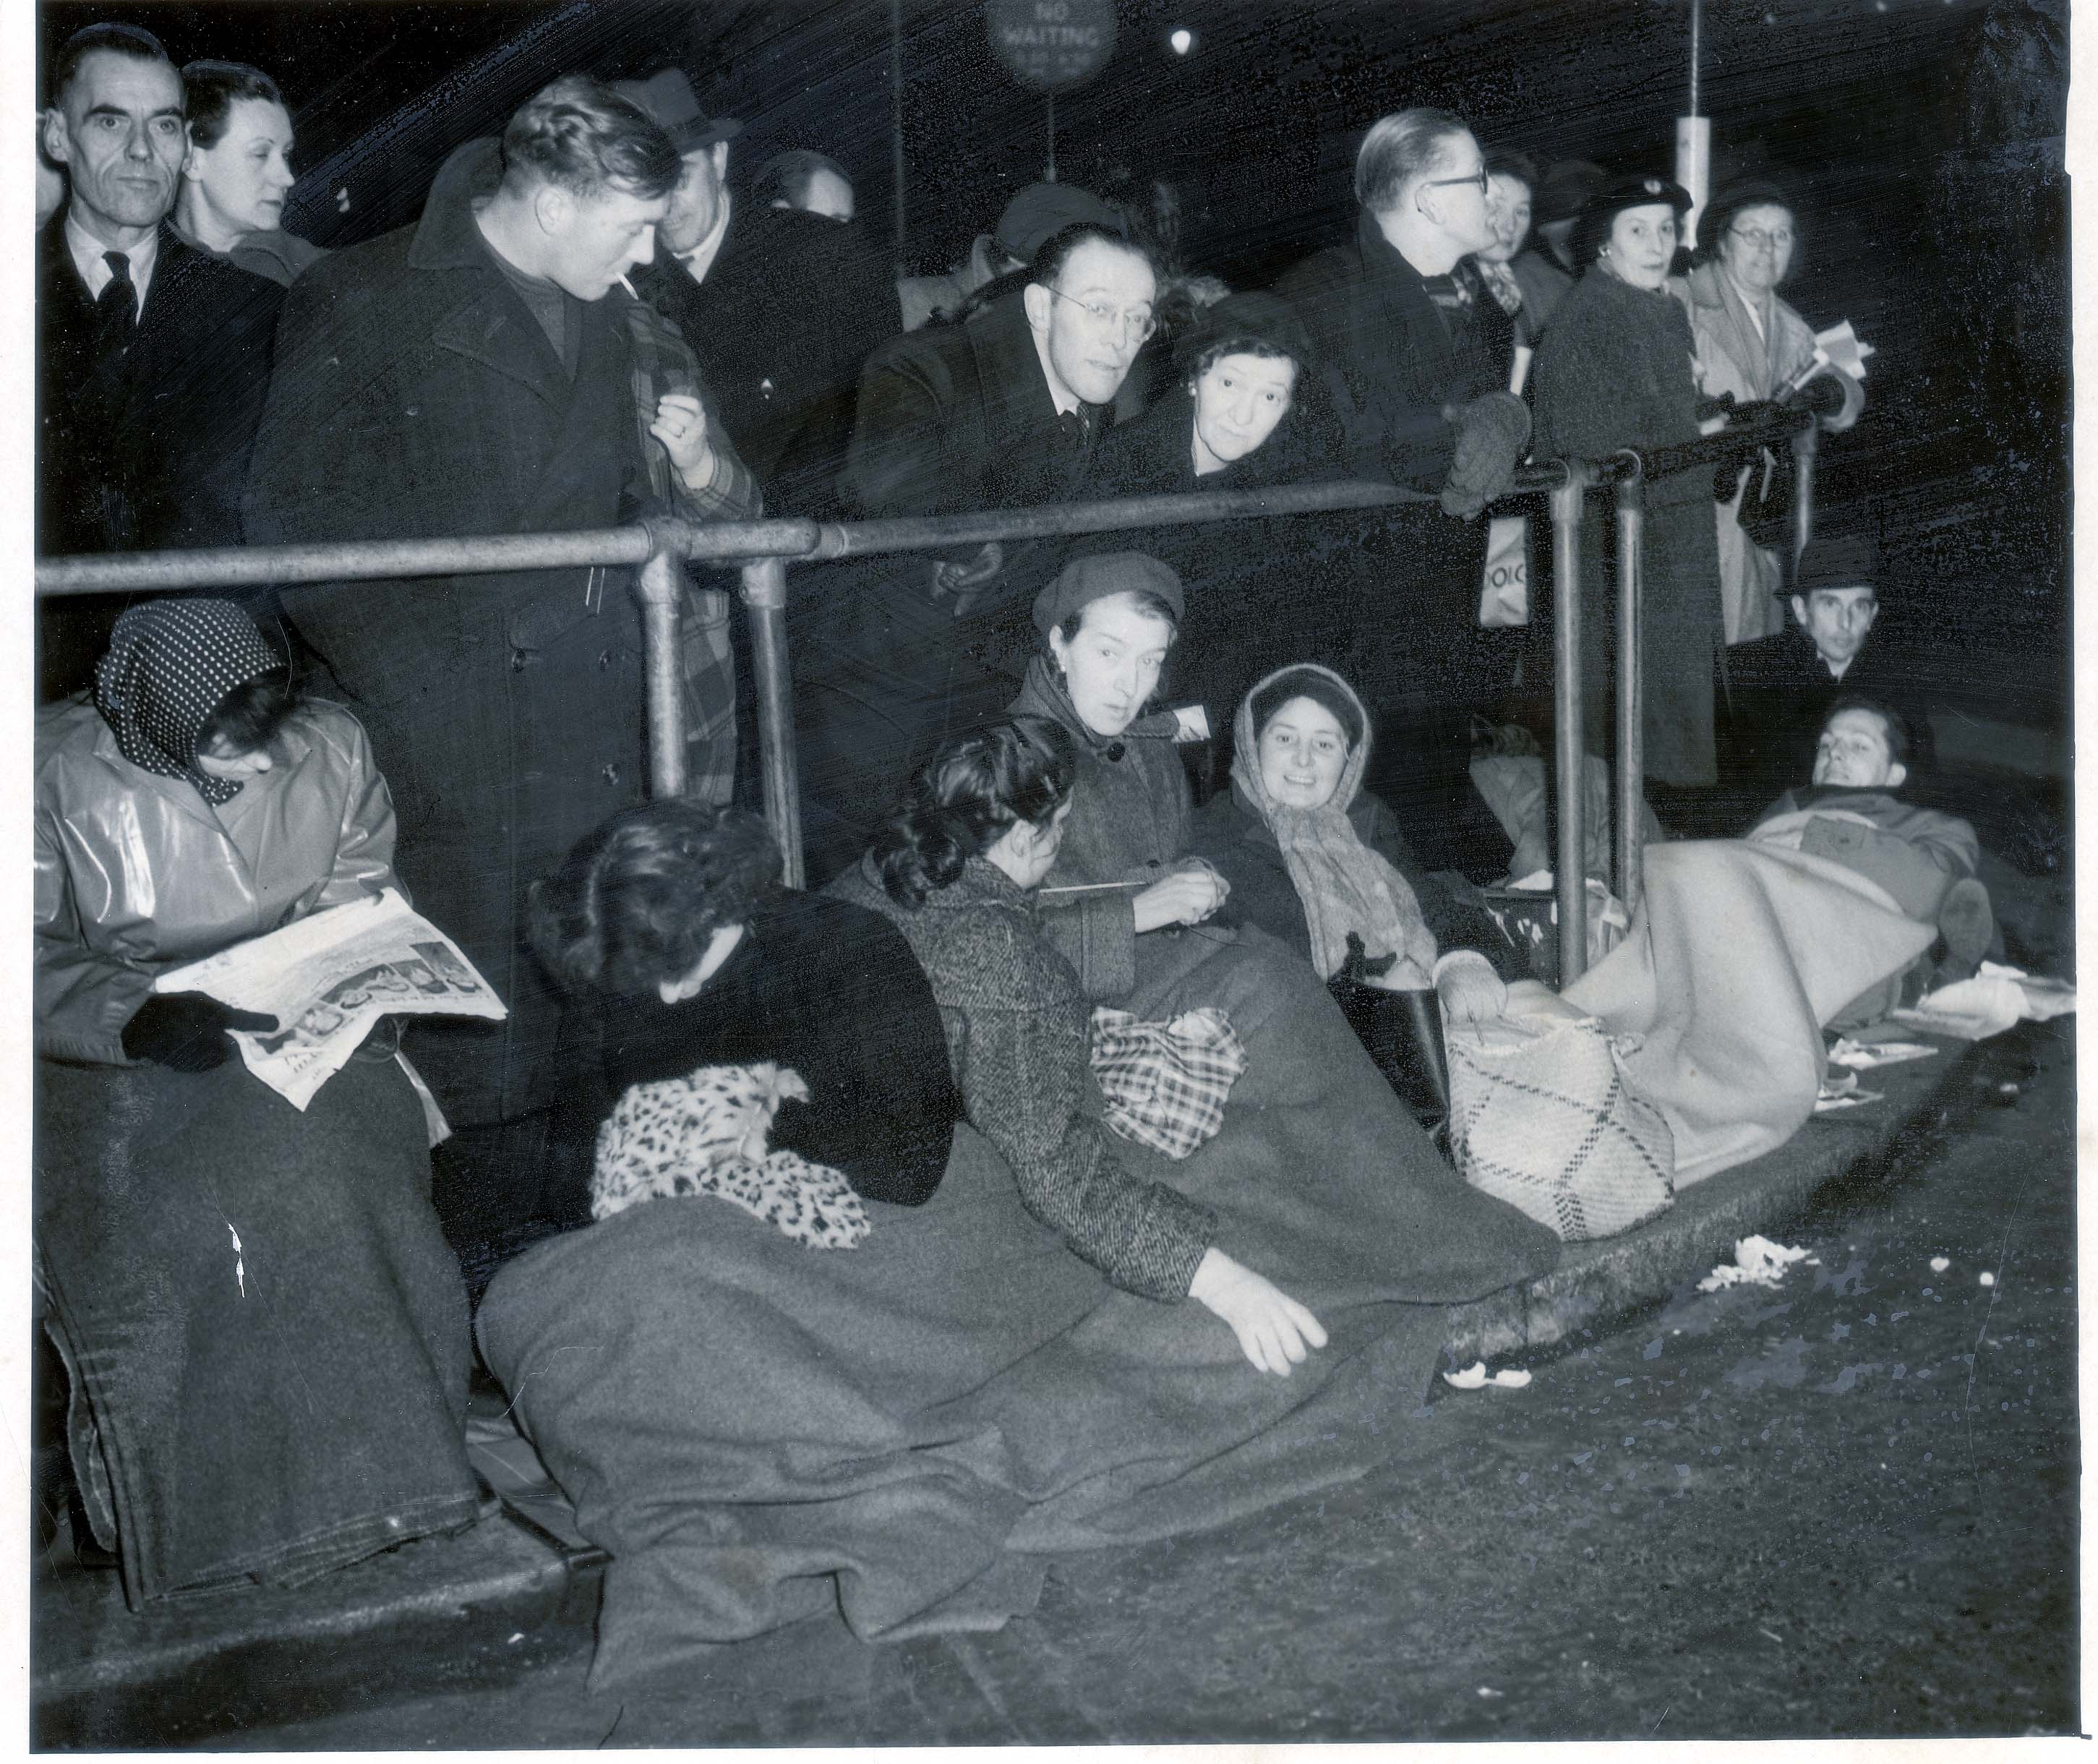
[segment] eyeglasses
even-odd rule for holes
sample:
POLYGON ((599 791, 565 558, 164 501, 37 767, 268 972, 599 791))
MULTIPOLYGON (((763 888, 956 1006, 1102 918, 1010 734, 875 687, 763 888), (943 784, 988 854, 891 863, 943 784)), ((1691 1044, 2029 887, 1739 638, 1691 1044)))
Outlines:
POLYGON ((1111 325, 1133 336, 1140 345, 1155 332, 1157 322, 1152 313, 1121 310, 1104 301, 1083 301, 1063 294, 1052 287, 1045 289, 1052 297, 1078 305, 1093 323, 1104 330, 1111 325))
POLYGON ((1772 248, 1781 250, 1792 246, 1795 234, 1789 228, 1772 231, 1757 227, 1746 228, 1736 226, 1728 230, 1752 249, 1772 248))
POLYGON ((1488 171, 1483 161, 1476 173, 1461 177, 1422 181, 1424 187, 1464 185, 1475 186, 1483 198, 1490 198, 1491 193, 1488 171))

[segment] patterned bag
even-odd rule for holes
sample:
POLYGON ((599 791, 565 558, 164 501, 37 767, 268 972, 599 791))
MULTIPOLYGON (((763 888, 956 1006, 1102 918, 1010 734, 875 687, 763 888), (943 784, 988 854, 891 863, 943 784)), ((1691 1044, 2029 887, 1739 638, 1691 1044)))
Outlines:
POLYGON ((1636 1037, 1609 1038, 1595 1018, 1503 1018, 1478 1031, 1454 1027, 1446 1033, 1451 1102, 1451 1144, 1458 1169, 1470 1184, 1508 1202, 1569 1242, 1609 1237, 1653 1218, 1674 1204, 1672 1131, 1659 1111, 1629 1086, 1622 1055, 1637 1046, 1636 1037))
POLYGON ((1129 1012, 1098 1007, 1091 1016, 1091 1064, 1107 1103, 1106 1124, 1118 1134, 1178 1160, 1186 1158, 1220 1129, 1229 1091, 1249 1064, 1245 1051, 1222 1009, 1200 1007, 1168 1022, 1142 1021, 1129 1012))

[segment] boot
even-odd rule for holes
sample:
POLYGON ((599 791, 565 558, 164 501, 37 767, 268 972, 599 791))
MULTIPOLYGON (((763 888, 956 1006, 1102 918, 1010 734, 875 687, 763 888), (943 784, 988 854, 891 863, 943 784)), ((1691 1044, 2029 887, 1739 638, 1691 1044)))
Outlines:
POLYGON ((1392 990, 1364 985, 1347 976, 1336 976, 1332 985, 1345 1017, 1386 1081, 1446 1158, 1449 1156, 1448 1130, 1450 1102, 1446 1057, 1439 1000, 1433 989, 1392 990))

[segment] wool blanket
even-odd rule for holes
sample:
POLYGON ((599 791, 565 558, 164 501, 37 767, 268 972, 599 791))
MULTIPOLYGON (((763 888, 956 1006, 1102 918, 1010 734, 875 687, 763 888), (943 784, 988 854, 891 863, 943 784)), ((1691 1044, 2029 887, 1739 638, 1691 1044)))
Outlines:
POLYGON ((210 1073, 186 1075, 157 1066, 90 1068, 38 1063, 34 1224, 48 1325, 71 1374, 72 1461, 97 1540, 119 1551, 128 1602, 244 1575, 289 1584, 424 1534, 472 1523, 480 1500, 461 1435, 471 1350, 463 1283, 428 1200, 427 1129, 419 1098, 397 1063, 357 1057, 300 1112, 231 1060, 210 1073))
POLYGON ((1117 1141, 1133 1173, 1171 1184, 1216 1209, 1218 1245, 1309 1305, 1331 1339, 1285 1380, 1255 1371, 1223 1323, 1192 1300, 1169 1305, 1117 1291, 1025 1210, 1008 1169, 972 1128, 959 1127, 941 1183, 921 1208, 865 1203, 873 1230, 850 1256, 818 1256, 734 1209, 704 1199, 660 1200, 536 1247, 498 1274, 477 1315, 480 1345, 586 1535, 611 1551, 591 1683, 601 1688, 694 1664, 709 1647, 832 1610, 868 1639, 1000 1626, 1038 1598, 1047 1554, 1198 1530, 1367 1472, 1406 1441, 1444 1336, 1443 1304, 1479 1296, 1551 1266, 1558 1245, 1520 1214, 1464 1187, 1394 1102, 1306 963, 1271 938, 1163 939, 1130 1007, 1160 1017, 1208 1003, 1226 1008, 1249 1055, 1219 1134, 1183 1161, 1117 1141))
POLYGON ((1805 853, 1738 840, 1666 843, 1646 850, 1644 893, 1625 941, 1563 992, 1564 1002, 1643 1042, 1625 1061, 1626 1078, 1663 1111, 1674 1134, 1678 1188, 1737 1165, 1785 1143, 1811 1116, 1826 1066, 1822 1028, 1859 995, 1907 968, 1933 941, 1933 928, 1905 915, 1883 889, 1839 863, 1805 853))

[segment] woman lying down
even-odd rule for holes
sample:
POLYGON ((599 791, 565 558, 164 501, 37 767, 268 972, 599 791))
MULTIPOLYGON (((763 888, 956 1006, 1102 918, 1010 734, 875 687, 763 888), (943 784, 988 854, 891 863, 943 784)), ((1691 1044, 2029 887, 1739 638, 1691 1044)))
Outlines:
POLYGON ((958 739, 933 761, 867 862, 824 899, 791 893, 746 818, 669 804, 637 811, 586 843, 542 892, 540 943, 598 1020, 592 1103, 599 1223, 537 1246, 497 1275, 476 1323, 482 1349, 587 1535, 611 1551, 593 1683, 612 1684, 693 1659, 701 1648, 833 1610, 864 1639, 994 1626, 1034 1606, 1048 1554, 1202 1529, 1361 1473, 1394 1450, 1443 1344, 1445 1303, 1486 1293, 1551 1264, 1556 1246, 1515 1212, 1467 1189, 1431 1154, 1376 1163, 1353 1148, 1366 1126, 1418 1138, 1332 1007, 1274 1020, 1298 1060, 1348 1074, 1309 1101, 1244 1106, 1278 1051, 1258 1030, 1211 1135, 1178 1159, 1108 1128, 1078 977, 1041 933, 1034 889, 1056 852, 1075 775, 1070 737, 1051 724, 1011 722, 958 739))

